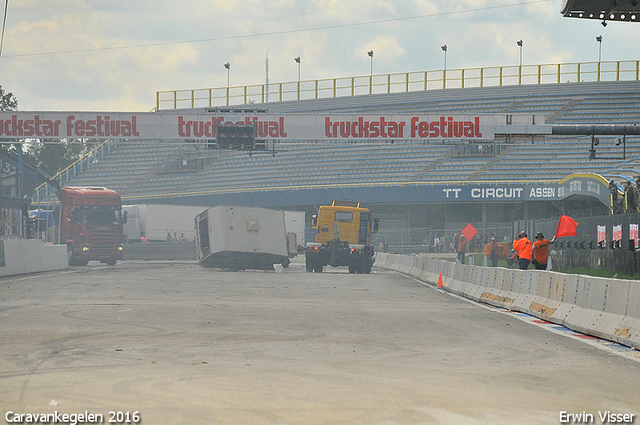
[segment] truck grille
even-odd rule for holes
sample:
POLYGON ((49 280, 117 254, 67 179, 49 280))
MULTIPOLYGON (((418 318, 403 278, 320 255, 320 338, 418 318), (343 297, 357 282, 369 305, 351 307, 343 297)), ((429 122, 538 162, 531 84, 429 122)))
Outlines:
POLYGON ((121 244, 119 232, 115 229, 107 228, 95 228, 90 230, 90 238, 87 240, 93 245, 92 250, 95 253, 111 253, 121 244))

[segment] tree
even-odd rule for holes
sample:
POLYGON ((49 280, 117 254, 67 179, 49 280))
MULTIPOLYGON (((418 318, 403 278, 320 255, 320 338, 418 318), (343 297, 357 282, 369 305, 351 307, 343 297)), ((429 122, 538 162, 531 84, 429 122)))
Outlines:
POLYGON ((23 146, 24 152, 25 160, 48 175, 53 176, 67 167, 86 154, 102 142, 99 140, 69 139, 53 140, 33 139, 23 146))
POLYGON ((13 111, 17 110, 18 102, 15 96, 10 92, 6 92, 0 84, 0 110, 5 111, 9 110, 13 111))
MULTIPOLYGON (((48 175, 52 176, 63 170, 81 157, 100 144, 100 140, 85 140, 69 139, 55 140, 29 139, 22 142, 23 156, 23 160, 30 165, 39 169, 48 175)), ((18 99, 10 92, 6 92, 0 84, 0 110, 5 111, 16 111, 18 107, 18 99)), ((19 141, 15 140, 7 146, 3 144, 2 148, 14 154, 18 154, 18 145, 19 141)))
MULTIPOLYGON (((10 92, 6 92, 0 84, 0 111, 13 111, 17 110, 18 104, 17 98, 10 92)), ((15 141, 4 142, 0 143, 0 149, 10 152, 17 155, 18 149, 16 144, 19 141, 13 140, 15 141)))

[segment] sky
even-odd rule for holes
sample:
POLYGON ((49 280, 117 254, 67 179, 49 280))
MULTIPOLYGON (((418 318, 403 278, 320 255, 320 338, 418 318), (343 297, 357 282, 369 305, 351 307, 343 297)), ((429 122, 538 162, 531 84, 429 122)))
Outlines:
POLYGON ((640 60, 640 23, 610 22, 605 28, 597 21, 561 17, 561 0, 180 0, 9 0, 0 61, 0 86, 17 97, 20 111, 116 111, 147 112, 155 108, 157 91, 226 87, 228 77, 230 86, 264 84, 266 77, 265 60, 268 54, 270 84, 298 80, 298 65, 293 58, 300 57, 300 79, 307 80, 370 75, 372 64, 367 52, 373 49, 373 74, 401 73, 444 69, 444 53, 440 46, 447 44, 447 69, 454 69, 518 65, 521 56, 517 40, 523 40, 522 57, 523 65, 586 62, 597 62, 600 48, 602 61, 640 60), (594 37, 602 35, 601 47, 594 37))

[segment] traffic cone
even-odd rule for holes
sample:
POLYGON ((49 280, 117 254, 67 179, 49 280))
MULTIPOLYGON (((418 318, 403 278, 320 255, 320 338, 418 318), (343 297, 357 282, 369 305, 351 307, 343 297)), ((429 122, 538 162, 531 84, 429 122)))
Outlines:
POLYGON ((443 282, 442 273, 440 272, 436 288, 443 288, 443 282))

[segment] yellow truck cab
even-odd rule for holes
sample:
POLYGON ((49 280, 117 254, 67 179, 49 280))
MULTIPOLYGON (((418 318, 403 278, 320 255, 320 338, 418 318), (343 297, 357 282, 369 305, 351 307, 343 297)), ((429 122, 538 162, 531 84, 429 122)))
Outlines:
POLYGON ((306 252, 306 271, 311 272, 322 272, 324 266, 329 265, 334 267, 349 266, 349 273, 370 273, 374 260, 374 250, 370 240, 370 235, 378 231, 378 220, 373 218, 369 209, 361 207, 359 202, 349 201, 334 201, 331 206, 320 206, 317 216, 312 217, 312 226, 316 231, 316 241, 307 243, 306 252))

